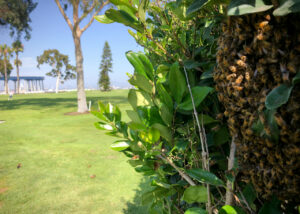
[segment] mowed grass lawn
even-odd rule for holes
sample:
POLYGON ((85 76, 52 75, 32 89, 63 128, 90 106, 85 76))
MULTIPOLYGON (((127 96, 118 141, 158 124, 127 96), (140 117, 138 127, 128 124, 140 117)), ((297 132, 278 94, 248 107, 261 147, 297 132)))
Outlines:
MULTIPOLYGON (((45 94, 15 95, 12 101, 8 101, 5 95, 0 95, 0 120, 7 121, 0 124, 0 214, 36 213, 40 214, 53 213, 106 213, 110 214, 119 213, 146 213, 146 208, 140 205, 141 190, 145 182, 140 174, 136 173, 132 167, 126 162, 127 158, 123 154, 110 150, 109 145, 115 140, 94 127, 94 122, 98 121, 96 117, 90 114, 71 116, 64 113, 77 111, 76 92, 67 92, 56 94, 45 94)), ((123 111, 131 108, 127 102, 127 90, 116 90, 109 92, 87 91, 87 101, 92 100, 94 109, 97 105, 96 101, 117 103, 123 111)), ((127 116, 124 112, 125 120, 127 116)))

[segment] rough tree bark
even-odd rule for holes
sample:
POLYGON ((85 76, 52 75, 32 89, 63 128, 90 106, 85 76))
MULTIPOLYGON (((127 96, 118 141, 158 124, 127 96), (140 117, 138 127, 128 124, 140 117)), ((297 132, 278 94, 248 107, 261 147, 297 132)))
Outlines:
MULTIPOLYGON (((73 24, 68 17, 63 9, 59 0, 55 0, 56 3, 60 11, 68 25, 72 33, 73 38, 75 47, 76 64, 77 80, 77 94, 78 112, 82 113, 88 111, 85 92, 84 87, 84 81, 83 60, 83 56, 82 52, 80 39, 83 32, 91 25, 94 20, 94 16, 98 14, 103 8, 103 7, 109 3, 109 1, 103 1, 99 7, 95 9, 97 5, 97 1, 95 0, 93 2, 81 16, 79 17, 80 0, 72 1, 71 4, 73 7, 73 24), (93 13, 92 17, 86 25, 82 28, 79 27, 80 22, 90 13, 93 13)), ((87 4, 87 1, 84 1, 83 4, 87 4)))

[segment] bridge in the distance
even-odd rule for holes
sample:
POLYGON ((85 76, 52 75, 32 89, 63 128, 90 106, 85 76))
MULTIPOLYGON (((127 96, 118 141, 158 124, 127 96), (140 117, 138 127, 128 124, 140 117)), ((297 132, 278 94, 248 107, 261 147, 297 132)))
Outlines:
MULTIPOLYGON (((44 91, 44 77, 42 76, 21 76, 19 77, 20 81, 20 92, 22 93, 31 92, 44 91)), ((10 76, 8 79, 8 81, 13 81, 14 83, 14 92, 16 92, 17 86, 17 77, 15 76, 10 76)), ((0 77, 0 81, 2 80, 4 83, 4 76, 0 77)))

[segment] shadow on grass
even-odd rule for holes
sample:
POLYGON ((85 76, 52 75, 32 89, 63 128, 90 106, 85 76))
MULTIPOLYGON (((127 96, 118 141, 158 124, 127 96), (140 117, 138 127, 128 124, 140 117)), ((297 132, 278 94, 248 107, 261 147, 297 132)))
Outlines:
MULTIPOLYGON (((9 100, 4 100, 0 101, 0 110, 13 110, 17 109, 22 108, 36 109, 53 107, 58 108, 56 107, 67 108, 76 108, 77 106, 77 99, 76 97, 74 98, 36 98, 18 99, 7 101, 9 100)), ((115 104, 127 103, 127 97, 121 96, 113 96, 109 97, 87 97, 87 102, 92 101, 93 106, 95 106, 98 101, 100 101, 104 103, 111 102, 115 104)))
POLYGON ((134 199, 132 202, 127 202, 127 208, 125 209, 123 209, 123 213, 126 214, 147 214, 148 212, 148 207, 147 205, 145 206, 142 205, 142 196, 144 192, 150 191, 151 187, 149 185, 149 180, 145 179, 143 179, 139 185, 138 189, 135 190, 136 192, 134 199))

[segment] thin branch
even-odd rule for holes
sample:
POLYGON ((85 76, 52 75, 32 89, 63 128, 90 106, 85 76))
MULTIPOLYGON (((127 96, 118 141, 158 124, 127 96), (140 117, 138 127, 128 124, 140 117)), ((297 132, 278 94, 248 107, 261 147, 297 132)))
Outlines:
MULTIPOLYGON (((189 91, 191 97, 194 115, 197 123, 198 129, 200 135, 200 139, 202 151, 202 165, 205 170, 209 171, 209 163, 208 148, 206 140, 205 132, 203 123, 203 119, 202 121, 202 125, 201 127, 200 122, 198 116, 198 112, 197 112, 191 88, 189 81, 187 72, 185 67, 183 66, 187 84, 189 91)), ((210 195, 210 188, 209 184, 207 184, 208 200, 207 205, 207 209, 209 214, 212 214, 211 200, 210 195)))
POLYGON ((109 2, 108 0, 104 2, 103 2, 101 6, 97 9, 93 15, 90 20, 80 31, 82 33, 91 25, 94 20, 94 18, 103 8, 105 6, 110 3, 109 2))
MULTIPOLYGON (((80 23, 88 14, 92 12, 96 5, 96 1, 94 0, 93 3, 90 8, 85 11, 80 18, 78 18, 74 24, 74 28, 76 28, 80 23)), ((86 7, 87 7, 87 3, 84 3, 86 7)))
POLYGON ((174 164, 172 160, 171 161, 168 157, 164 157, 161 155, 156 156, 170 164, 181 176, 184 179, 192 186, 196 186, 196 185, 191 178, 180 169, 174 164))
POLYGON ((70 20, 67 16, 62 7, 59 1, 60 0, 55 0, 56 3, 59 9, 59 10, 63 16, 69 27, 70 27, 71 31, 73 31, 73 26, 70 20))
MULTIPOLYGON (((228 161, 228 171, 232 170, 234 166, 235 156, 236 147, 235 140, 235 135, 232 139, 230 150, 230 153, 228 161)), ((233 201, 233 196, 232 191, 233 193, 232 182, 229 180, 227 180, 227 182, 226 187, 227 185, 226 196, 225 205, 232 205, 233 201)))

